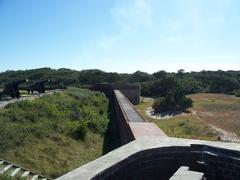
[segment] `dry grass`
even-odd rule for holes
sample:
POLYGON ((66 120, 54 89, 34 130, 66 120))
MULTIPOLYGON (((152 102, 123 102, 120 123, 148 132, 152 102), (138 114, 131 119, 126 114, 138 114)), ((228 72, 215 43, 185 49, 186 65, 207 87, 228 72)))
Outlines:
POLYGON ((222 129, 231 132, 236 133, 239 137, 240 135, 240 98, 231 95, 217 94, 197 94, 193 95, 188 96, 193 99, 194 103, 194 107, 190 110, 195 111, 197 116, 203 121, 207 123, 209 123, 222 129))

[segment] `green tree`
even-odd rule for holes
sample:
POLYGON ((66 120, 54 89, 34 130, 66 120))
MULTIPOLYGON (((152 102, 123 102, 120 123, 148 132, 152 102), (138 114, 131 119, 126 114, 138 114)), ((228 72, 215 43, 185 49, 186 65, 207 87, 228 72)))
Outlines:
POLYGON ((184 95, 184 91, 180 86, 175 89, 175 90, 170 92, 164 97, 158 98, 153 104, 153 106, 152 106, 155 112, 156 113, 160 112, 175 111, 184 111, 188 108, 192 106, 192 99, 188 98, 184 95))

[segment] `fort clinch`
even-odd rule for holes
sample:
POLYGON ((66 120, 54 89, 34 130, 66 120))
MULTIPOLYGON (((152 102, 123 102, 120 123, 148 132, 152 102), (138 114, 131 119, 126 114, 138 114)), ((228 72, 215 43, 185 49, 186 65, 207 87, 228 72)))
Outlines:
POLYGON ((240 144, 196 140, 176 138, 169 137, 153 123, 147 122, 135 109, 133 105, 140 103, 140 87, 136 85, 99 84, 93 87, 94 90, 103 91, 113 103, 118 127, 120 134, 122 146, 97 159, 74 170, 56 179, 59 180, 75 180, 79 179, 83 180, 92 179, 117 179, 121 180, 128 179, 145 180, 143 179, 154 180, 162 180, 169 179, 173 180, 180 179, 198 180, 203 179, 228 179, 234 180, 240 179, 240 144))
MULTIPOLYGON (((209 180, 218 179, 240 180, 240 144, 186 139, 169 137, 153 123, 147 122, 135 109, 133 105, 140 103, 140 88, 138 85, 104 84, 97 84, 93 86, 93 90, 101 91, 105 93, 112 103, 117 118, 115 119, 119 132, 122 146, 97 159, 61 176, 56 180, 64 180, 113 179, 126 180, 124 179, 149 180, 165 180, 169 179, 174 180, 181 179, 198 180, 205 179, 209 180)), ((35 179, 44 179, 44 177, 33 173, 35 179)), ((5 167, 0 173, 4 173, 5 167)), ((16 165, 11 164, 19 170, 16 165)), ((0 160, 0 163, 7 163, 0 160)), ((31 173, 28 169, 25 172, 31 173)))

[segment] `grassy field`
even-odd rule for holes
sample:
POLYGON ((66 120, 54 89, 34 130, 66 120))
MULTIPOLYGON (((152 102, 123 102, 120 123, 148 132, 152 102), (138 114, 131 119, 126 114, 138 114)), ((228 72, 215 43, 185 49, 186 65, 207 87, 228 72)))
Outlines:
POLYGON ((59 176, 71 170, 97 158, 103 154, 104 147, 104 138, 109 121, 108 114, 108 99, 101 93, 75 88, 71 88, 62 93, 57 93, 52 95, 48 95, 31 101, 24 101, 8 105, 4 108, 0 110, 0 157, 13 162, 41 174, 54 178, 59 176))
POLYGON ((190 95, 194 102, 194 107, 189 110, 191 110, 196 112, 196 116, 197 116, 204 122, 209 123, 226 131, 236 133, 239 137, 240 135, 240 98, 231 95, 217 94, 202 94, 204 93, 200 94, 190 95))
MULTIPOLYGON (((153 122, 165 132, 168 136, 175 137, 189 138, 193 139, 212 140, 216 140, 219 138, 219 134, 215 131, 209 126, 205 123, 199 120, 197 116, 195 114, 191 113, 184 113, 180 115, 175 116, 169 119, 159 120, 157 120, 146 115, 146 109, 151 106, 154 100, 149 98, 146 98, 143 102, 136 106, 136 107, 141 114, 149 121, 153 122)), ((195 103, 194 101, 194 107, 190 110, 195 110, 195 103)))

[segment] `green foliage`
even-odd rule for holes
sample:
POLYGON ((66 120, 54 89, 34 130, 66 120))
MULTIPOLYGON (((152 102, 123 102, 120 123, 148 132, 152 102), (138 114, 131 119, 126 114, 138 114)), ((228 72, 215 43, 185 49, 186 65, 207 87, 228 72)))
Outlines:
POLYGON ((175 137, 185 138, 194 139, 215 140, 217 140, 219 136, 219 134, 212 129, 206 124, 200 121, 194 116, 190 115, 189 117, 185 117, 177 116, 167 120, 168 121, 157 121, 156 123, 168 136, 175 137))
POLYGON ((79 138, 83 140, 86 138, 87 133, 88 129, 85 123, 83 122, 81 123, 77 126, 77 129, 73 132, 76 138, 79 138))
POLYGON ((56 93, 52 95, 47 95, 37 99, 9 104, 4 108, 0 110, 0 156, 4 157, 17 163, 22 164, 27 167, 36 168, 32 170, 38 170, 43 174, 55 177, 65 172, 71 168, 79 166, 84 162, 86 162, 94 157, 101 155, 102 148, 94 148, 95 146, 99 146, 107 130, 107 126, 109 121, 108 116, 108 101, 104 94, 84 89, 74 88, 68 88, 64 93, 56 93), (82 144, 87 144, 83 148, 87 152, 83 152, 82 156, 76 159, 72 157, 76 155, 71 151, 80 151, 80 149, 74 149, 74 147, 82 146, 82 144), (36 159, 29 157, 30 150, 32 152, 32 144, 36 144, 36 153, 32 156, 38 156, 40 162, 34 163, 36 159), (59 167, 58 160, 61 161, 63 157, 68 162, 66 166, 59 167), (83 153, 89 153, 85 148, 93 148, 92 152, 95 153, 88 157, 83 153), (58 149, 65 144, 66 148, 71 148, 66 152, 58 149), (52 154, 48 154, 48 151, 53 151, 56 153, 63 153, 57 157, 52 154), (40 156, 44 156, 45 158, 44 162, 46 163, 44 167, 40 166, 42 158, 40 156), (56 148, 60 151, 59 152, 53 149, 56 148), (96 138, 101 139, 96 142, 96 138), (50 169, 50 167, 58 167, 56 168, 50 169), (50 150, 45 151, 46 147, 50 150), (80 160, 84 157, 84 161, 80 160))
POLYGON ((179 80, 178 81, 181 86, 182 87, 185 94, 191 94, 201 92, 203 92, 203 88, 204 89, 201 85, 200 81, 196 80, 191 77, 187 77, 183 78, 179 80))
POLYGON ((153 76, 158 79, 161 79, 166 77, 167 76, 167 72, 162 70, 160 71, 159 71, 155 73, 153 73, 153 76))
POLYGON ((234 94, 236 97, 240 97, 240 89, 239 89, 235 91, 234 90, 234 94))
POLYGON ((128 81, 128 82, 133 83, 145 82, 153 79, 153 77, 149 74, 144 72, 138 71, 135 72, 129 76, 128 81))
POLYGON ((153 96, 166 96, 169 91, 173 91, 178 85, 178 83, 175 78, 171 77, 165 77, 159 80, 156 80, 152 82, 144 83, 143 86, 142 94, 144 95, 153 96), (146 89, 147 87, 147 91, 146 89))
MULTIPOLYGON (((0 73, 0 87, 3 88, 6 83, 13 81, 17 79, 29 79, 29 84, 32 84, 40 80, 44 80, 48 79, 52 80, 50 84, 45 87, 50 89, 57 88, 65 88, 69 86, 82 87, 88 87, 96 83, 140 83, 142 87, 142 96, 166 96, 166 92, 173 87, 175 82, 181 85, 184 90, 184 94, 188 94, 201 92, 218 93, 225 93, 229 94, 236 90, 240 89, 240 71, 212 71, 190 72, 185 72, 182 68, 176 73, 170 73, 163 71, 159 71, 155 73, 151 74, 139 71, 129 74, 108 73, 97 69, 77 71, 63 68, 59 69, 41 68, 39 69, 28 70, 22 71, 8 71, 0 73)), ((22 84, 20 88, 25 89, 29 85, 26 83, 22 84)))
POLYGON ((26 178, 22 177, 12 177, 9 175, 2 175, 0 178, 0 180, 26 180, 26 178))
POLYGON ((179 87, 175 88, 177 89, 171 91, 164 97, 159 98, 154 102, 152 106, 154 110, 156 113, 159 112, 176 111, 185 111, 187 108, 192 107, 192 103, 193 103, 191 99, 186 97, 185 96, 183 91, 184 90, 179 87))
POLYGON ((232 77, 222 77, 217 76, 212 78, 210 83, 210 87, 209 91, 215 93, 229 93, 236 89, 238 89, 240 86, 239 82, 235 79, 232 77))

